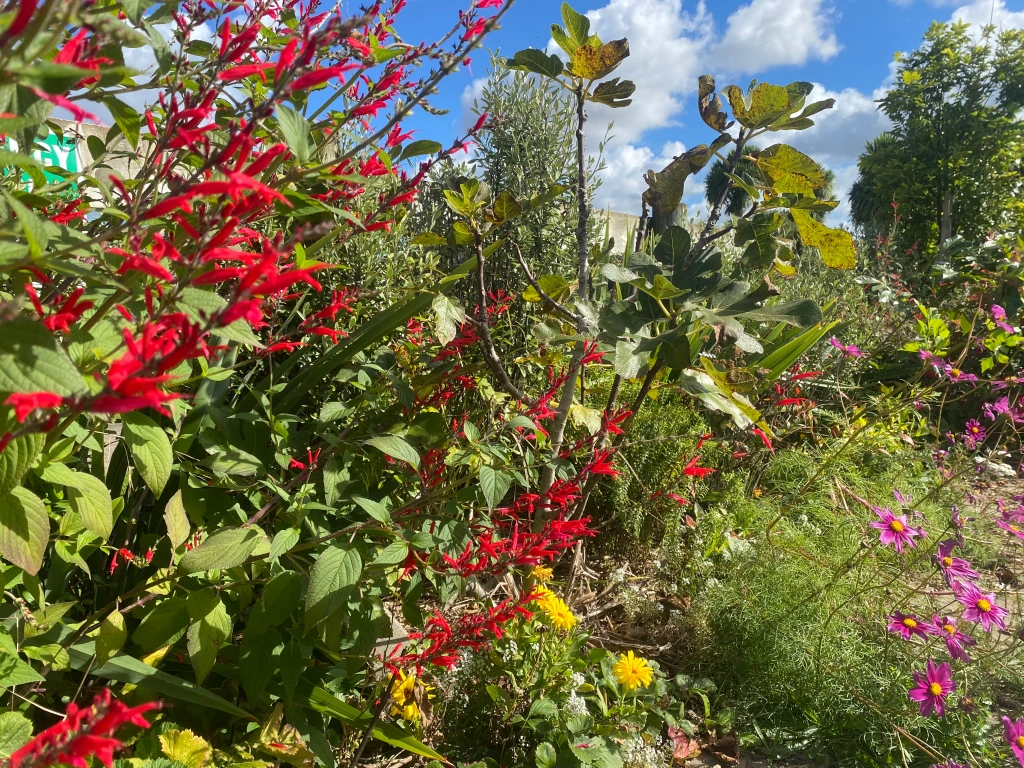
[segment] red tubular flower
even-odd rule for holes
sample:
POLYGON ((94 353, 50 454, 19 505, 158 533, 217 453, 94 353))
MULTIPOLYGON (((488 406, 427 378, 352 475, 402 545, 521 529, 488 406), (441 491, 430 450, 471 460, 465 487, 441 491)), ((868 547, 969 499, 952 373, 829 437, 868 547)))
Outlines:
POLYGON ((480 115, 470 132, 475 133, 481 129, 485 124, 489 118, 489 114, 485 112, 480 115))
POLYGON ((770 452, 774 453, 774 448, 769 438, 765 432, 761 429, 757 427, 752 428, 752 432, 759 437, 770 452))
POLYGON ((20 0, 17 12, 14 19, 9 26, 0 36, 0 44, 5 44, 10 40, 18 36, 29 24, 38 4, 38 0, 20 0))
POLYGON ((346 63, 311 71, 298 77, 288 85, 288 89, 293 92, 309 89, 324 83, 333 78, 338 77, 348 71, 359 67, 357 63, 346 63))
POLYGON ((700 458, 698 454, 691 458, 683 469, 683 474, 686 476, 693 476, 703 480, 707 475, 716 471, 716 469, 696 466, 700 458))
POLYGON ((65 719, 40 733, 22 747, 14 752, 9 759, 9 768, 43 768, 57 764, 71 765, 75 768, 88 768, 88 758, 94 756, 108 768, 112 765, 114 752, 126 746, 113 736, 122 726, 129 724, 148 729, 151 724, 143 717, 144 713, 162 707, 161 702, 150 702, 131 708, 112 697, 109 689, 105 689, 95 697, 91 706, 82 708, 73 703, 68 705, 65 719))
POLYGON ((37 409, 52 409, 60 407, 64 401, 63 397, 55 393, 45 392, 34 392, 30 393, 13 393, 3 402, 15 409, 15 415, 18 422, 22 423, 37 409))
POLYGON ((31 91, 41 98, 57 106, 68 110, 76 122, 83 122, 89 119, 99 124, 99 118, 92 113, 87 111, 65 97, 65 96, 57 94, 51 94, 41 89, 30 86, 31 91))

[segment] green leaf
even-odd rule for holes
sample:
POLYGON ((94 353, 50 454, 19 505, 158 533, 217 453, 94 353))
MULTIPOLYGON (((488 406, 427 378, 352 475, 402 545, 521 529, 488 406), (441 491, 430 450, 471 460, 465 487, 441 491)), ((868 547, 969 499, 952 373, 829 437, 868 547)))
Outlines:
POLYGON ((409 545, 404 541, 396 541, 381 549, 374 558, 371 564, 373 566, 391 566, 400 564, 405 562, 409 552, 409 545))
POLYGON ((654 251, 654 257, 662 264, 673 269, 673 275, 676 267, 681 268, 691 248, 692 240, 690 233, 681 227, 673 225, 668 227, 659 239, 654 251))
MULTIPOLYGON (((101 668, 92 668, 92 675, 144 688, 169 699, 221 711, 246 720, 255 720, 252 714, 208 690, 180 678, 158 670, 130 656, 118 653, 101 668)), ((92 666, 95 649, 94 643, 89 641, 72 646, 69 650, 72 668, 83 671, 92 666)))
POLYGON ((447 244, 447 240, 442 236, 432 232, 427 232, 418 235, 412 239, 412 244, 416 245, 431 246, 443 246, 447 244))
POLYGON ((32 721, 19 712, 7 711, 0 714, 0 758, 5 759, 9 758, 12 753, 30 741, 32 737, 33 728, 32 721))
POLYGON ((390 525, 391 521, 390 513, 386 507, 379 502, 357 496, 353 496, 352 501, 365 511, 372 518, 386 524, 390 525))
POLYGON ((239 671, 242 684, 249 699, 255 701, 260 698, 276 672, 274 661, 274 651, 281 643, 281 635, 275 630, 254 631, 247 626, 239 651, 239 671))
POLYGON ((562 26, 558 24, 551 24, 551 34, 556 43, 563 51, 571 56, 580 45, 573 40, 562 26))
POLYGON ((550 699, 536 699, 532 702, 526 719, 548 719, 556 717, 558 712, 557 704, 550 699))
POLYGON ((413 447, 401 437, 394 435, 382 435, 366 440, 367 444, 379 450, 392 458, 407 462, 415 468, 419 467, 420 457, 413 447))
POLYGON ((33 576, 37 573, 42 563, 49 537, 50 523, 46 507, 41 499, 26 488, 16 487, 0 498, 0 555, 33 576))
POLYGON ((600 269, 600 274, 607 279, 616 283, 631 283, 640 278, 636 273, 628 269, 618 265, 610 263, 604 263, 600 269))
POLYGON ((43 682, 44 678, 40 675, 28 664, 10 652, 0 652, 0 687, 4 688, 31 683, 43 682))
POLYGON ((270 551, 269 557, 271 561, 276 561, 284 554, 291 550, 298 542, 302 532, 297 528, 284 528, 276 533, 272 541, 270 551))
POLYGON ((179 488, 165 506, 163 515, 172 549, 175 550, 187 541, 191 530, 191 525, 183 504, 181 491, 179 488))
POLYGON ((260 601, 250 615, 246 625, 246 632, 264 632, 281 624, 289 618, 301 602, 301 579, 297 573, 292 571, 286 571, 277 575, 269 582, 264 590, 260 601))
POLYGON ((821 167, 810 157, 787 145, 775 144, 757 154, 757 166, 762 171, 776 191, 782 193, 793 192, 814 197, 814 190, 823 186, 825 182, 821 167))
POLYGON ((233 446, 205 458, 201 463, 218 474, 248 477, 256 474, 264 469, 262 462, 255 456, 241 449, 233 446))
POLYGON ((310 156, 312 148, 310 133, 310 123, 303 115, 293 108, 280 103, 276 110, 276 115, 281 134, 290 150, 292 151, 299 163, 305 164, 310 156))
POLYGON ((413 142, 405 146, 399 159, 400 161, 404 161, 414 157, 437 154, 443 150, 443 146, 438 142, 430 140, 422 139, 413 142))
POLYGON ((211 570, 232 568, 245 562, 254 550, 261 536, 257 528, 230 527, 219 529, 198 546, 184 554, 179 563, 179 569, 186 573, 202 572, 211 570))
POLYGON ((443 345, 447 344, 457 336, 460 327, 466 320, 466 313, 462 306, 456 301, 443 294, 439 294, 434 299, 431 305, 434 313, 436 334, 439 342, 443 345))
POLYGON ((25 317, 21 316, 0 325, 0 392, 6 393, 23 392, 51 392, 65 397, 88 393, 87 388, 81 374, 53 335, 40 324, 25 317))
POLYGON ((537 768, 554 768, 557 760, 557 753, 554 747, 549 742, 543 742, 536 747, 535 754, 535 760, 537 768))
POLYGON ((362 571, 362 561, 358 552, 353 548, 345 546, 335 546, 323 551, 311 570, 306 598, 306 609, 305 620, 307 629, 329 618, 340 609, 345 602, 347 594, 358 581, 362 571))
POLYGON ((173 463, 173 453, 167 434, 152 419, 138 412, 129 412, 122 414, 125 441, 132 455, 136 467, 146 484, 156 497, 160 496, 170 476, 173 463))
POLYGON ((799 209, 792 209, 791 214, 804 245, 818 249, 823 262, 829 267, 841 269, 853 269, 856 265, 856 248, 852 235, 844 230, 830 228, 817 221, 807 212, 799 209))
POLYGON ((119 128, 134 150, 138 148, 139 137, 141 126, 141 118, 138 112, 132 107, 112 95, 103 99, 102 103, 109 109, 116 124, 119 128))
POLYGON ((186 602, 187 613, 192 622, 187 631, 187 647, 196 678, 196 682, 201 684, 213 668, 221 644, 231 635, 232 621, 217 591, 212 587, 190 593, 186 602))
POLYGON ((41 473, 42 478, 48 483, 62 485, 68 488, 68 496, 72 511, 78 514, 86 528, 104 540, 109 536, 113 525, 113 515, 112 502, 109 491, 103 482, 90 474, 74 471, 60 463, 53 463, 44 467, 41 473))
POLYGON ((185 600, 178 597, 167 597, 145 616, 140 624, 132 634, 132 640, 147 653, 166 646, 172 645, 184 635, 189 623, 189 617, 185 600))
MULTIPOLYGON (((563 276, 552 274, 545 274, 538 277, 536 281, 545 294, 557 303, 565 300, 571 292, 571 286, 563 276)), ((530 303, 542 303, 547 301, 532 285, 526 287, 522 294, 523 300, 530 303)))
POLYGON ((635 84, 630 80, 621 81, 617 77, 600 83, 589 97, 590 101, 601 103, 613 108, 619 108, 629 106, 632 102, 631 98, 636 88, 635 84))
POLYGON ((160 734, 158 738, 163 752, 173 766, 181 765, 185 768, 203 768, 210 760, 213 755, 213 748, 207 741, 190 730, 170 729, 160 734))
POLYGON ((742 90, 736 85, 727 86, 724 90, 736 119, 742 125, 748 128, 759 128, 767 126, 780 116, 787 113, 790 103, 790 95, 785 87, 760 82, 745 98, 742 90))
POLYGON ((12 489, 20 485, 22 478, 33 465, 41 452, 45 443, 45 435, 41 433, 32 433, 12 440, 0 455, 0 497, 6 496, 12 489))
POLYGON ((570 6, 567 2, 563 2, 561 8, 561 14, 565 28, 572 41, 578 45, 582 45, 586 43, 590 37, 590 21, 588 17, 578 12, 570 6))
POLYGON ((118 610, 114 610, 105 618, 100 627, 96 642, 97 667, 101 668, 111 658, 123 649, 127 636, 127 632, 123 616, 118 610))
POLYGON ((564 65, 561 59, 555 54, 548 55, 537 49, 529 48, 517 52, 511 60, 506 60, 506 65, 511 69, 530 72, 554 79, 560 76, 564 70, 564 65))
POLYGON ((511 484, 511 476, 506 472, 496 470, 489 466, 485 465, 480 467, 479 476, 481 489, 490 510, 495 509, 507 492, 511 484))

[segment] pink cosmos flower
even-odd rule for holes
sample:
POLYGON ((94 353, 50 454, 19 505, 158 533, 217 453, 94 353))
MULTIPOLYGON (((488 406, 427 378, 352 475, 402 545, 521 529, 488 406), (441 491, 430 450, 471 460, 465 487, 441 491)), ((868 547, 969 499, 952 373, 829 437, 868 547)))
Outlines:
POLYGON ((1022 767, 1024 767, 1024 719, 1020 718, 1012 722, 1007 716, 1001 718, 1004 725, 1004 738, 1017 758, 1022 767))
POLYGON ((931 632, 930 626, 913 616, 904 614, 898 611, 894 611, 889 617, 888 631, 899 635, 905 640, 909 641, 916 637, 926 639, 931 632))
POLYGON ((950 665, 944 662, 936 666, 930 658, 927 662, 926 672, 922 674, 915 671, 914 676, 916 687, 910 689, 908 695, 911 700, 919 703, 919 711, 922 716, 927 716, 934 713, 941 717, 945 715, 945 700, 956 688, 956 682, 952 679, 950 665))
POLYGON ((1006 627, 1005 619, 1009 613, 996 603, 995 595, 983 593, 974 584, 968 583, 960 583, 957 592, 957 598, 965 607, 963 617, 967 620, 979 623, 986 632, 991 631, 993 624, 1004 631, 1006 627))
POLYGON ((1002 517, 996 521, 998 526, 1024 541, 1024 508, 1020 505, 1014 510, 1007 510, 1003 505, 1000 499, 998 505, 1002 517))
POLYGON ((870 523, 870 527, 880 530, 880 541, 883 546, 891 545, 897 553, 902 553, 905 546, 916 547, 914 538, 924 536, 924 531, 909 524, 906 515, 896 516, 889 508, 878 508, 873 509, 880 519, 870 523))
POLYGON ((833 337, 828 341, 832 346, 840 351, 846 359, 855 358, 865 358, 869 356, 868 354, 859 349, 859 347, 855 345, 843 345, 837 338, 833 337))
POLYGON ((968 449, 975 449, 983 443, 986 437, 986 429, 977 419, 972 419, 965 423, 964 436, 964 443, 968 449))
POLYGON ((964 559, 952 556, 952 551, 960 546, 960 542, 954 539, 948 539, 938 544, 937 551, 932 559, 941 570, 947 581, 951 585, 961 580, 973 580, 979 578, 980 574, 972 568, 970 563, 964 559))
POLYGON ((995 325, 1008 333, 1015 333, 1015 328, 1006 322, 1007 318, 1005 310, 1000 305, 992 305, 991 311, 995 325))
POLYGON ((943 372, 952 383, 977 383, 978 379, 977 375, 966 373, 953 365, 947 364, 943 367, 943 372))
POLYGON ((970 663, 970 657, 966 652, 965 647, 975 646, 978 641, 958 630, 955 618, 935 615, 928 626, 931 632, 945 641, 948 652, 953 659, 966 663, 970 663))

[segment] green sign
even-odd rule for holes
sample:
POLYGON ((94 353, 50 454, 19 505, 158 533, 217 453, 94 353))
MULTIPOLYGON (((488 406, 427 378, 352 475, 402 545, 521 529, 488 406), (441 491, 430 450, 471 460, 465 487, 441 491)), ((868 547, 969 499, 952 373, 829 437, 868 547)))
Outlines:
MULTIPOLYGON (((46 168, 54 166, 73 173, 78 173, 81 167, 77 150, 76 141, 66 136, 62 137, 51 131, 45 139, 37 139, 35 145, 32 156, 46 168)), ((65 180, 63 176, 46 171, 45 175, 48 182, 60 182, 65 180)), ((2 146, 11 151, 17 151, 17 144, 8 136, 2 146)), ((31 181, 29 176, 23 172, 22 177, 23 182, 27 184, 31 181)))

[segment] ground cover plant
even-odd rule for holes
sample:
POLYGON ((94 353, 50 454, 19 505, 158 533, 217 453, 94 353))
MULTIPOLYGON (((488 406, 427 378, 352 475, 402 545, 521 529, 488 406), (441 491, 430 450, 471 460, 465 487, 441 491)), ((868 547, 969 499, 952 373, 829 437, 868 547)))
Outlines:
POLYGON ((642 216, 623 251, 606 242, 590 201, 601 159, 588 155, 588 105, 628 109, 635 85, 616 75, 631 41, 603 41, 568 3, 551 29, 559 54, 529 49, 498 59, 475 125, 448 145, 413 136, 402 123, 514 7, 500 0, 470 1, 439 41, 417 45, 402 27, 404 0, 372 4, 349 17, 332 6, 286 0, 76 3, 18 0, 0 14, 0 166, 0 573, 3 579, 1 755, 13 768, 62 764, 165 768, 443 764, 632 767, 683 763, 703 750, 728 763, 744 751, 864 764, 1024 764, 1020 591, 1024 490, 1010 481, 1020 463, 1020 241, 1005 234, 983 246, 950 239, 908 287, 893 278, 894 233, 876 235, 868 253, 849 232, 827 226, 829 171, 785 142, 833 101, 808 102, 811 83, 727 85, 702 75, 695 106, 710 139, 646 174, 642 216), (56 113, 87 120, 100 104, 116 125, 86 140, 91 163, 75 172, 41 164, 31 147, 62 128, 56 113), (721 185, 700 222, 676 215, 686 181, 713 162, 721 185), (125 67, 125 48, 152 47, 156 67, 141 74, 125 67), (549 136, 525 102, 558 112, 549 136), (151 107, 137 112, 124 97, 149 92, 151 107))

